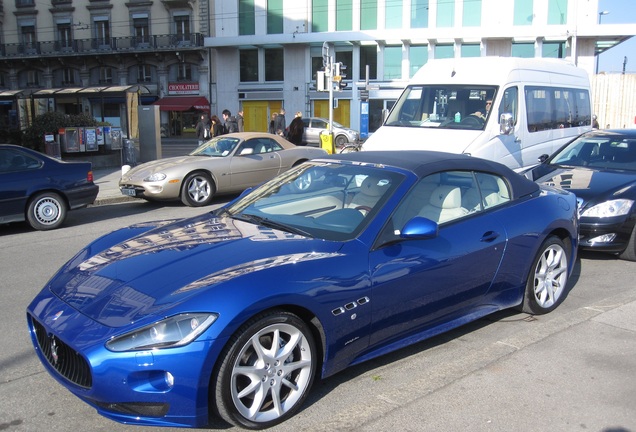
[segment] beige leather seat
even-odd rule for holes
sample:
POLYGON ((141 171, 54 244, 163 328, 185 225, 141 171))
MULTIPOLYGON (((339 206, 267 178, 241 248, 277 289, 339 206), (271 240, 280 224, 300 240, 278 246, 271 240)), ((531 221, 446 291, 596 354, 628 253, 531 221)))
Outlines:
POLYGON ((388 188, 388 182, 385 182, 378 178, 369 176, 363 180, 359 192, 354 195, 351 201, 347 206, 349 208, 356 208, 360 207, 369 208, 373 208, 380 198, 388 188))
POLYGON ((461 217, 469 213, 462 205, 462 199, 461 188, 448 185, 441 185, 436 188, 430 196, 429 203, 420 211, 419 216, 427 218, 438 223, 442 223, 454 219, 461 217))

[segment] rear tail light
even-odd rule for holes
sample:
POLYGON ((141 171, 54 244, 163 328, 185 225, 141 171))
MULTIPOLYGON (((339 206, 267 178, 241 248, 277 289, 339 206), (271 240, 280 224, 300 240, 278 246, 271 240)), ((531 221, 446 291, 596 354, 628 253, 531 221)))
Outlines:
POLYGON ((87 180, 88 182, 92 182, 94 181, 93 172, 91 171, 90 170, 87 174, 87 180))

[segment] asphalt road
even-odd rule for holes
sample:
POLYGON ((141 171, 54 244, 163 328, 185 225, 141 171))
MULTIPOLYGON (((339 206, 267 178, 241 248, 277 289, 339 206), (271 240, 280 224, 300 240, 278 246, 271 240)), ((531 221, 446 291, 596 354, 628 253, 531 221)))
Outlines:
MULTIPOLYGON (((303 410, 293 418, 273 430, 280 431, 584 431, 636 431, 636 264, 597 254, 583 254, 577 264, 567 299, 558 309, 549 315, 534 317, 512 311, 501 312, 454 331, 347 370, 326 380, 317 382, 303 410)), ((35 355, 28 336, 25 317, 25 307, 57 269, 83 246, 97 237, 119 227, 138 222, 195 215, 215 207, 220 202, 207 209, 133 202, 89 208, 71 212, 63 229, 47 232, 32 231, 22 224, 0 227, 0 412, 0 431, 167 431, 180 429, 126 426, 107 420, 67 391, 45 372, 35 355)), ((235 430, 225 424, 211 425, 212 430, 235 430)))

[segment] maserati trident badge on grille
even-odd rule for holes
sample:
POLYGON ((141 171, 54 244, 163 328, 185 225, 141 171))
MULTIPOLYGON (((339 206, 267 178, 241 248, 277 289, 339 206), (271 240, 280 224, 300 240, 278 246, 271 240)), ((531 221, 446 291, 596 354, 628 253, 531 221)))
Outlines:
POLYGON ((56 342, 55 336, 51 335, 50 338, 51 356, 55 366, 57 366, 59 358, 57 350, 58 350, 58 348, 56 342))

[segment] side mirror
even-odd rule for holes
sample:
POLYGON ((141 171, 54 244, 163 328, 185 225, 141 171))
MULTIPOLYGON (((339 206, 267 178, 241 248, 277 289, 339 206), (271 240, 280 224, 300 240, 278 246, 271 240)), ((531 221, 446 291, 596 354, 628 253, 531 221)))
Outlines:
POLYGON ((537 158, 539 163, 543 163, 548 160, 549 156, 548 154, 543 154, 537 158))
POLYGON ((499 123, 500 129, 500 134, 505 135, 509 135, 513 133, 514 127, 513 118, 512 114, 508 113, 503 113, 500 117, 499 123))
POLYGON ((423 217, 414 217, 405 224, 400 233, 400 237, 406 239, 428 239, 437 237, 438 233, 438 224, 431 220, 423 217))

